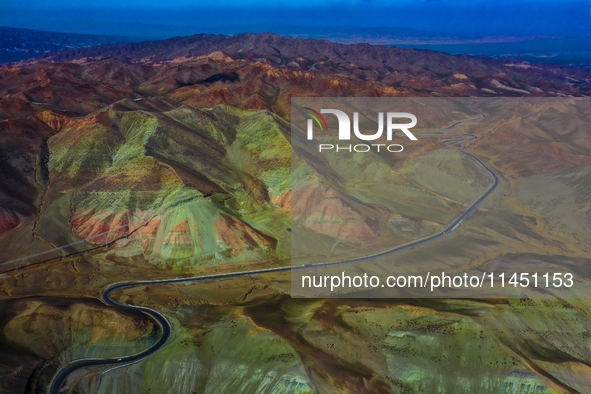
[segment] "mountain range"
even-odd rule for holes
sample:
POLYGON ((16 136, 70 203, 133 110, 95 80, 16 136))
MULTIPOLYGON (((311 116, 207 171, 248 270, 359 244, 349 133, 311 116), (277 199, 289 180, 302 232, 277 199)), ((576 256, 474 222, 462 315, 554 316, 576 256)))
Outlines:
MULTIPOLYGON (((76 358, 119 358, 151 346, 159 330, 147 316, 96 303, 104 288, 114 282, 173 278, 289 265, 293 225, 301 225, 310 251, 333 254, 330 245, 375 243, 378 247, 397 245, 441 231, 491 186, 490 174, 461 151, 480 157, 501 179, 495 193, 442 242, 433 242, 401 255, 412 267, 478 264, 478 268, 521 263, 573 269, 583 281, 588 260, 589 228, 589 161, 588 106, 576 97, 589 96, 589 72, 584 69, 362 44, 344 45, 322 40, 288 38, 270 34, 241 34, 233 36, 199 35, 159 41, 80 48, 0 67, 0 262, 89 239, 87 247, 102 246, 85 254, 81 245, 65 247, 73 256, 1 272, 0 294, 1 392, 43 392, 57 369, 76 358), (397 97, 412 110, 427 106, 424 97, 465 97, 455 102, 438 101, 428 122, 458 126, 439 135, 424 133, 419 142, 406 144, 404 156, 371 155, 353 162, 334 156, 321 160, 307 154, 292 158, 291 97, 397 97)), ((529 384, 531 389, 547 393, 583 392, 589 385, 589 309, 579 291, 569 300, 527 299, 436 300, 418 299, 291 299, 288 272, 260 274, 188 284, 154 284, 121 290, 112 296, 124 303, 151 306, 169 317, 175 332, 164 348, 144 360, 113 370, 92 369, 70 378, 71 392, 294 392, 463 392, 498 393, 529 384)))

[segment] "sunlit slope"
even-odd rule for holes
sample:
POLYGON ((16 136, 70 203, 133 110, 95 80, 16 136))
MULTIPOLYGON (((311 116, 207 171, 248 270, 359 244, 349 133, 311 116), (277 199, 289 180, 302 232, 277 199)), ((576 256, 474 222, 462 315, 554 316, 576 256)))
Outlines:
MULTIPOLYGON (((49 218, 67 198, 70 208, 71 239, 88 238, 108 230, 128 225, 132 231, 147 218, 150 223, 138 231, 128 246, 126 253, 136 254, 140 252, 148 258, 159 260, 184 259, 196 262, 215 259, 265 259, 266 255, 274 257, 278 240, 284 243, 287 235, 288 219, 284 212, 271 202, 288 188, 289 170, 289 145, 282 131, 286 126, 270 113, 218 108, 214 111, 204 111, 189 107, 169 108, 161 112, 153 109, 167 103, 145 101, 139 102, 120 102, 100 112, 75 120, 48 142, 50 153, 50 183, 38 231, 51 240, 53 232, 49 218)), ((125 229, 110 233, 107 239, 111 241, 125 234, 125 229)))

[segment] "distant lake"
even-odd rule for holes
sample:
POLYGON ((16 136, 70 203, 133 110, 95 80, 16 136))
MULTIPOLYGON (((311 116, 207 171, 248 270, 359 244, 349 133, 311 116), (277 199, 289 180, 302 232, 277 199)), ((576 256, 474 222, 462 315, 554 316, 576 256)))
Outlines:
POLYGON ((513 42, 505 42, 453 44, 437 43, 439 44, 398 44, 393 46, 400 48, 405 48, 426 49, 454 54, 465 54, 479 56, 487 56, 497 58, 510 58, 533 62, 543 62, 562 65, 583 66, 589 66, 591 53, 589 40, 574 38, 559 38, 555 39, 541 39, 513 42))

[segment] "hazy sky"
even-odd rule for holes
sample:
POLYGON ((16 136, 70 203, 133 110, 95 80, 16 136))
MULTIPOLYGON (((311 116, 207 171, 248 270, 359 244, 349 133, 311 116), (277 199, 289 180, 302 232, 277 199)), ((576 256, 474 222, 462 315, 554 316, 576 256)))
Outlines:
POLYGON ((185 0, 104 0, 90 2, 82 0, 28 0, 10 1, 0 1, 0 25, 58 31, 126 35, 167 36, 205 32, 215 30, 223 33, 223 26, 238 25, 284 24, 306 26, 345 26, 409 28, 449 34, 502 35, 583 35, 589 33, 589 0, 496 0, 342 0, 337 2, 328 0, 276 0, 272 1, 234 0, 195 1, 185 0))

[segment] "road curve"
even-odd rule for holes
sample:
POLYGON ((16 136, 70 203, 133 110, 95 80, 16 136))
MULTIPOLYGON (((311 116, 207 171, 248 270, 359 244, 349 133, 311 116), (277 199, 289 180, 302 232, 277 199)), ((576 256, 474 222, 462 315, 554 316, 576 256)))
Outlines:
MULTIPOLYGON (((387 255, 417 246, 446 235, 456 228, 499 184, 499 177, 476 156, 467 152, 462 152, 477 162, 491 175, 493 182, 491 186, 460 215, 443 230, 423 238, 373 254, 339 261, 264 269, 183 278, 115 283, 107 287, 102 294, 102 301, 107 305, 122 308, 127 308, 142 312, 153 319, 161 328, 162 334, 156 343, 147 349, 133 355, 110 359, 83 359, 71 362, 60 369, 53 378, 48 390, 48 394, 59 394, 67 378, 71 373, 80 368, 92 366, 126 364, 136 362, 156 352, 164 346, 171 336, 172 328, 171 324, 162 313, 150 308, 120 303, 110 298, 113 292, 123 289, 158 284, 194 283, 268 273, 279 272, 350 263, 387 255)), ((478 111, 484 116, 487 116, 483 112, 478 111)))

